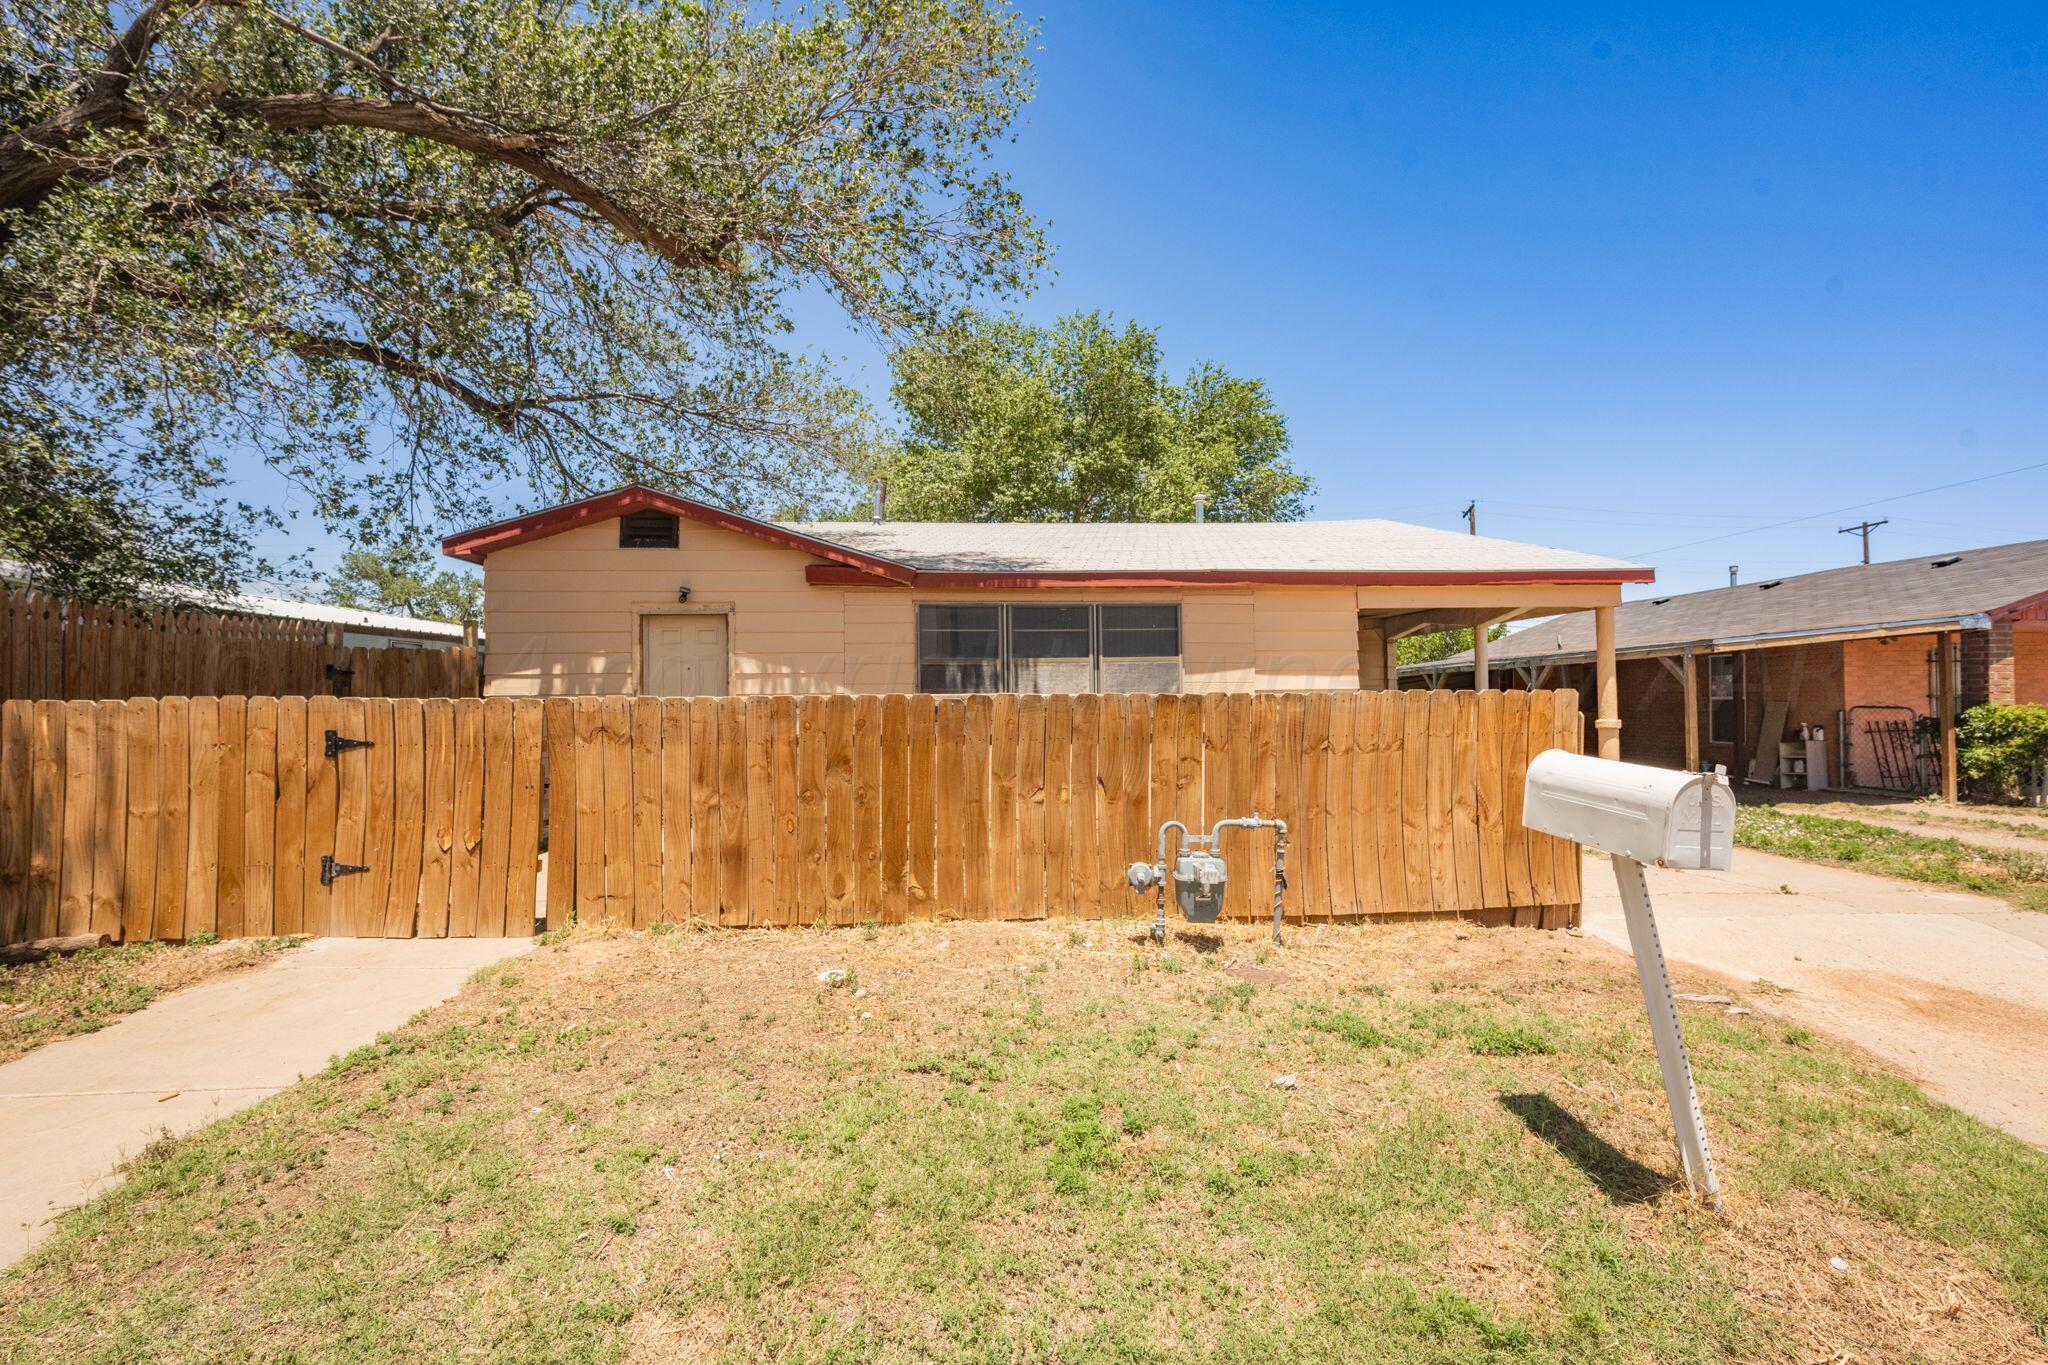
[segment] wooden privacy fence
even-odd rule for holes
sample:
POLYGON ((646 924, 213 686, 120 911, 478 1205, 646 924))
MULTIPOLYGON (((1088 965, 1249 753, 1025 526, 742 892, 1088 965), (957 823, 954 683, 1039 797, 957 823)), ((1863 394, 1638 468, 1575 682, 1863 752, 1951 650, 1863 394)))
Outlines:
POLYGON ((131 940, 300 933, 354 936, 495 936, 532 933, 538 860, 541 734, 539 705, 477 700, 176 697, 115 702, 8 702, 0 707, 0 941, 94 932, 131 940))
POLYGON ((83 700, 150 696, 313 695, 474 697, 480 693, 481 654, 477 648, 342 647, 340 626, 304 619, 195 611, 141 614, 18 588, 0 588, 0 700, 83 700))
MULTIPOLYGON (((1576 693, 1409 691, 1180 696, 837 696, 730 699, 380 700, 294 697, 14 703, 0 710, 0 941, 93 931, 131 939, 305 933, 381 936, 526 934, 536 919, 643 927, 664 922, 759 925, 1144 913, 1150 903, 1123 882, 1125 864, 1152 853, 1157 825, 1169 817, 1203 828, 1225 815, 1276 814, 1290 823, 1289 918, 1314 922, 1376 915, 1455 914, 1553 928, 1575 920, 1580 893, 1576 848, 1520 826, 1520 793, 1529 755, 1550 747, 1580 748, 1576 693), (536 891, 543 831, 549 852, 544 902, 536 891)), ((1272 835, 1226 835, 1231 918, 1270 913, 1272 835)))

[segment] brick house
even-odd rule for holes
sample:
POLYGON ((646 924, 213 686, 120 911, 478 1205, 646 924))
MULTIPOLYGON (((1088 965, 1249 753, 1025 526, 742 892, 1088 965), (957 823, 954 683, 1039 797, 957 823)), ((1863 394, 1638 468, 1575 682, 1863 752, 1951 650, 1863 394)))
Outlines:
MULTIPOLYGON (((1826 737, 1818 775, 1830 785, 1919 791, 1946 785, 1954 715, 1984 701, 2048 703, 2048 539, 1847 568, 1623 604, 1614 614, 1622 757, 1672 768, 1724 763, 1732 773, 1779 778, 1777 746, 1816 726, 1826 737), (1775 733, 1763 733, 1771 716, 1783 716, 1775 733)), ((1564 616, 1491 642, 1487 667, 1539 686, 1584 686, 1596 652, 1591 622, 1564 616)), ((1470 686, 1475 666, 1471 653, 1400 669, 1403 686, 1470 686)))

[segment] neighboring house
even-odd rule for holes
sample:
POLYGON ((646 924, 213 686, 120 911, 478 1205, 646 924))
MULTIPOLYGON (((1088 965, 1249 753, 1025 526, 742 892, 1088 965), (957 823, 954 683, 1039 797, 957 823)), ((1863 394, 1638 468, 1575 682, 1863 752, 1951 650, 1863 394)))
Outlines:
MULTIPOLYGON (((466 626, 335 605, 264 596, 240 595, 225 598, 209 609, 226 614, 240 614, 320 623, 339 628, 340 639, 335 642, 346 648, 452 648, 465 644, 466 626)), ((40 586, 31 570, 16 561, 0 559, 0 583, 34 589, 40 586)))
POLYGON ((764 522, 637 486, 449 536, 444 552, 484 566, 488 695, 1026 691, 1198 691, 1391 686, 1391 641, 1411 631, 1557 612, 1614 610, 1623 583, 1650 581, 1650 569, 1589 555, 1384 521, 1167 524, 953 524, 898 522, 764 522))
POLYGON ((466 644, 466 631, 475 633, 469 644, 482 643, 482 630, 473 627, 329 604, 247 595, 230 598, 221 605, 224 611, 328 623, 341 628, 343 648, 453 648, 466 644))
MULTIPOLYGON (((1625 759, 1674 767, 1719 763, 1742 775, 1760 751, 1797 738, 1803 725, 1825 731, 1825 780, 1832 785, 1927 791, 1942 783, 1944 691, 1953 713, 1985 701, 2048 703, 2048 539, 1828 571, 1624 604, 1614 613, 1625 759), (1948 640, 1948 689, 1943 689, 1943 640, 1948 640)), ((1564 618, 1522 630, 1490 645, 1491 665, 1533 685, 1582 685, 1594 653, 1593 631, 1580 618, 1564 618)), ((1470 653, 1399 670, 1409 686, 1468 686, 1474 664, 1470 653)), ((1768 761, 1757 775, 1779 776, 1768 761)))

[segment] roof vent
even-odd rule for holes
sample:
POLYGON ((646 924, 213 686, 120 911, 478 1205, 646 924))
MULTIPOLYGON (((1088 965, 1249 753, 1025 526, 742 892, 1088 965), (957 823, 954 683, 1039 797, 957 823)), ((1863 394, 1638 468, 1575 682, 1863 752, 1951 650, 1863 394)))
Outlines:
POLYGON ((677 515, 656 509, 627 513, 619 519, 619 544, 621 548, 677 548, 679 544, 679 521, 677 515))
POLYGON ((1778 587, 1783 580, 1771 580, 1757 585, 1759 591, 1766 591, 1778 587))
POLYGON ((1952 556, 1933 561, 1930 567, 1937 568, 1944 568, 1960 562, 1962 556, 1952 556))
POLYGON ((1668 597, 1660 597, 1651 600, 1651 605, 1663 605, 1672 600, 1668 597))

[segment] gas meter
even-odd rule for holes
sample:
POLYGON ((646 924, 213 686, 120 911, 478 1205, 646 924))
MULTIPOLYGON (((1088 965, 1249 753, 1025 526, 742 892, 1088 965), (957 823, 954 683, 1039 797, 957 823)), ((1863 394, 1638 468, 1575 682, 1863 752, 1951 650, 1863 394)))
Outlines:
POLYGON ((1278 943, 1282 913, 1286 827, 1285 822, 1254 817, 1220 820, 1208 835, 1192 835, 1180 821, 1168 821, 1160 827, 1157 863, 1133 862, 1127 869, 1127 880, 1136 891, 1159 888, 1153 935, 1163 942, 1165 937, 1165 883, 1167 879, 1167 837, 1170 830, 1181 831, 1181 848, 1171 864, 1175 900, 1183 916, 1195 924, 1214 924, 1220 916, 1228 877, 1227 864, 1216 849, 1224 828, 1274 828, 1277 832, 1274 898, 1274 940, 1278 943))

